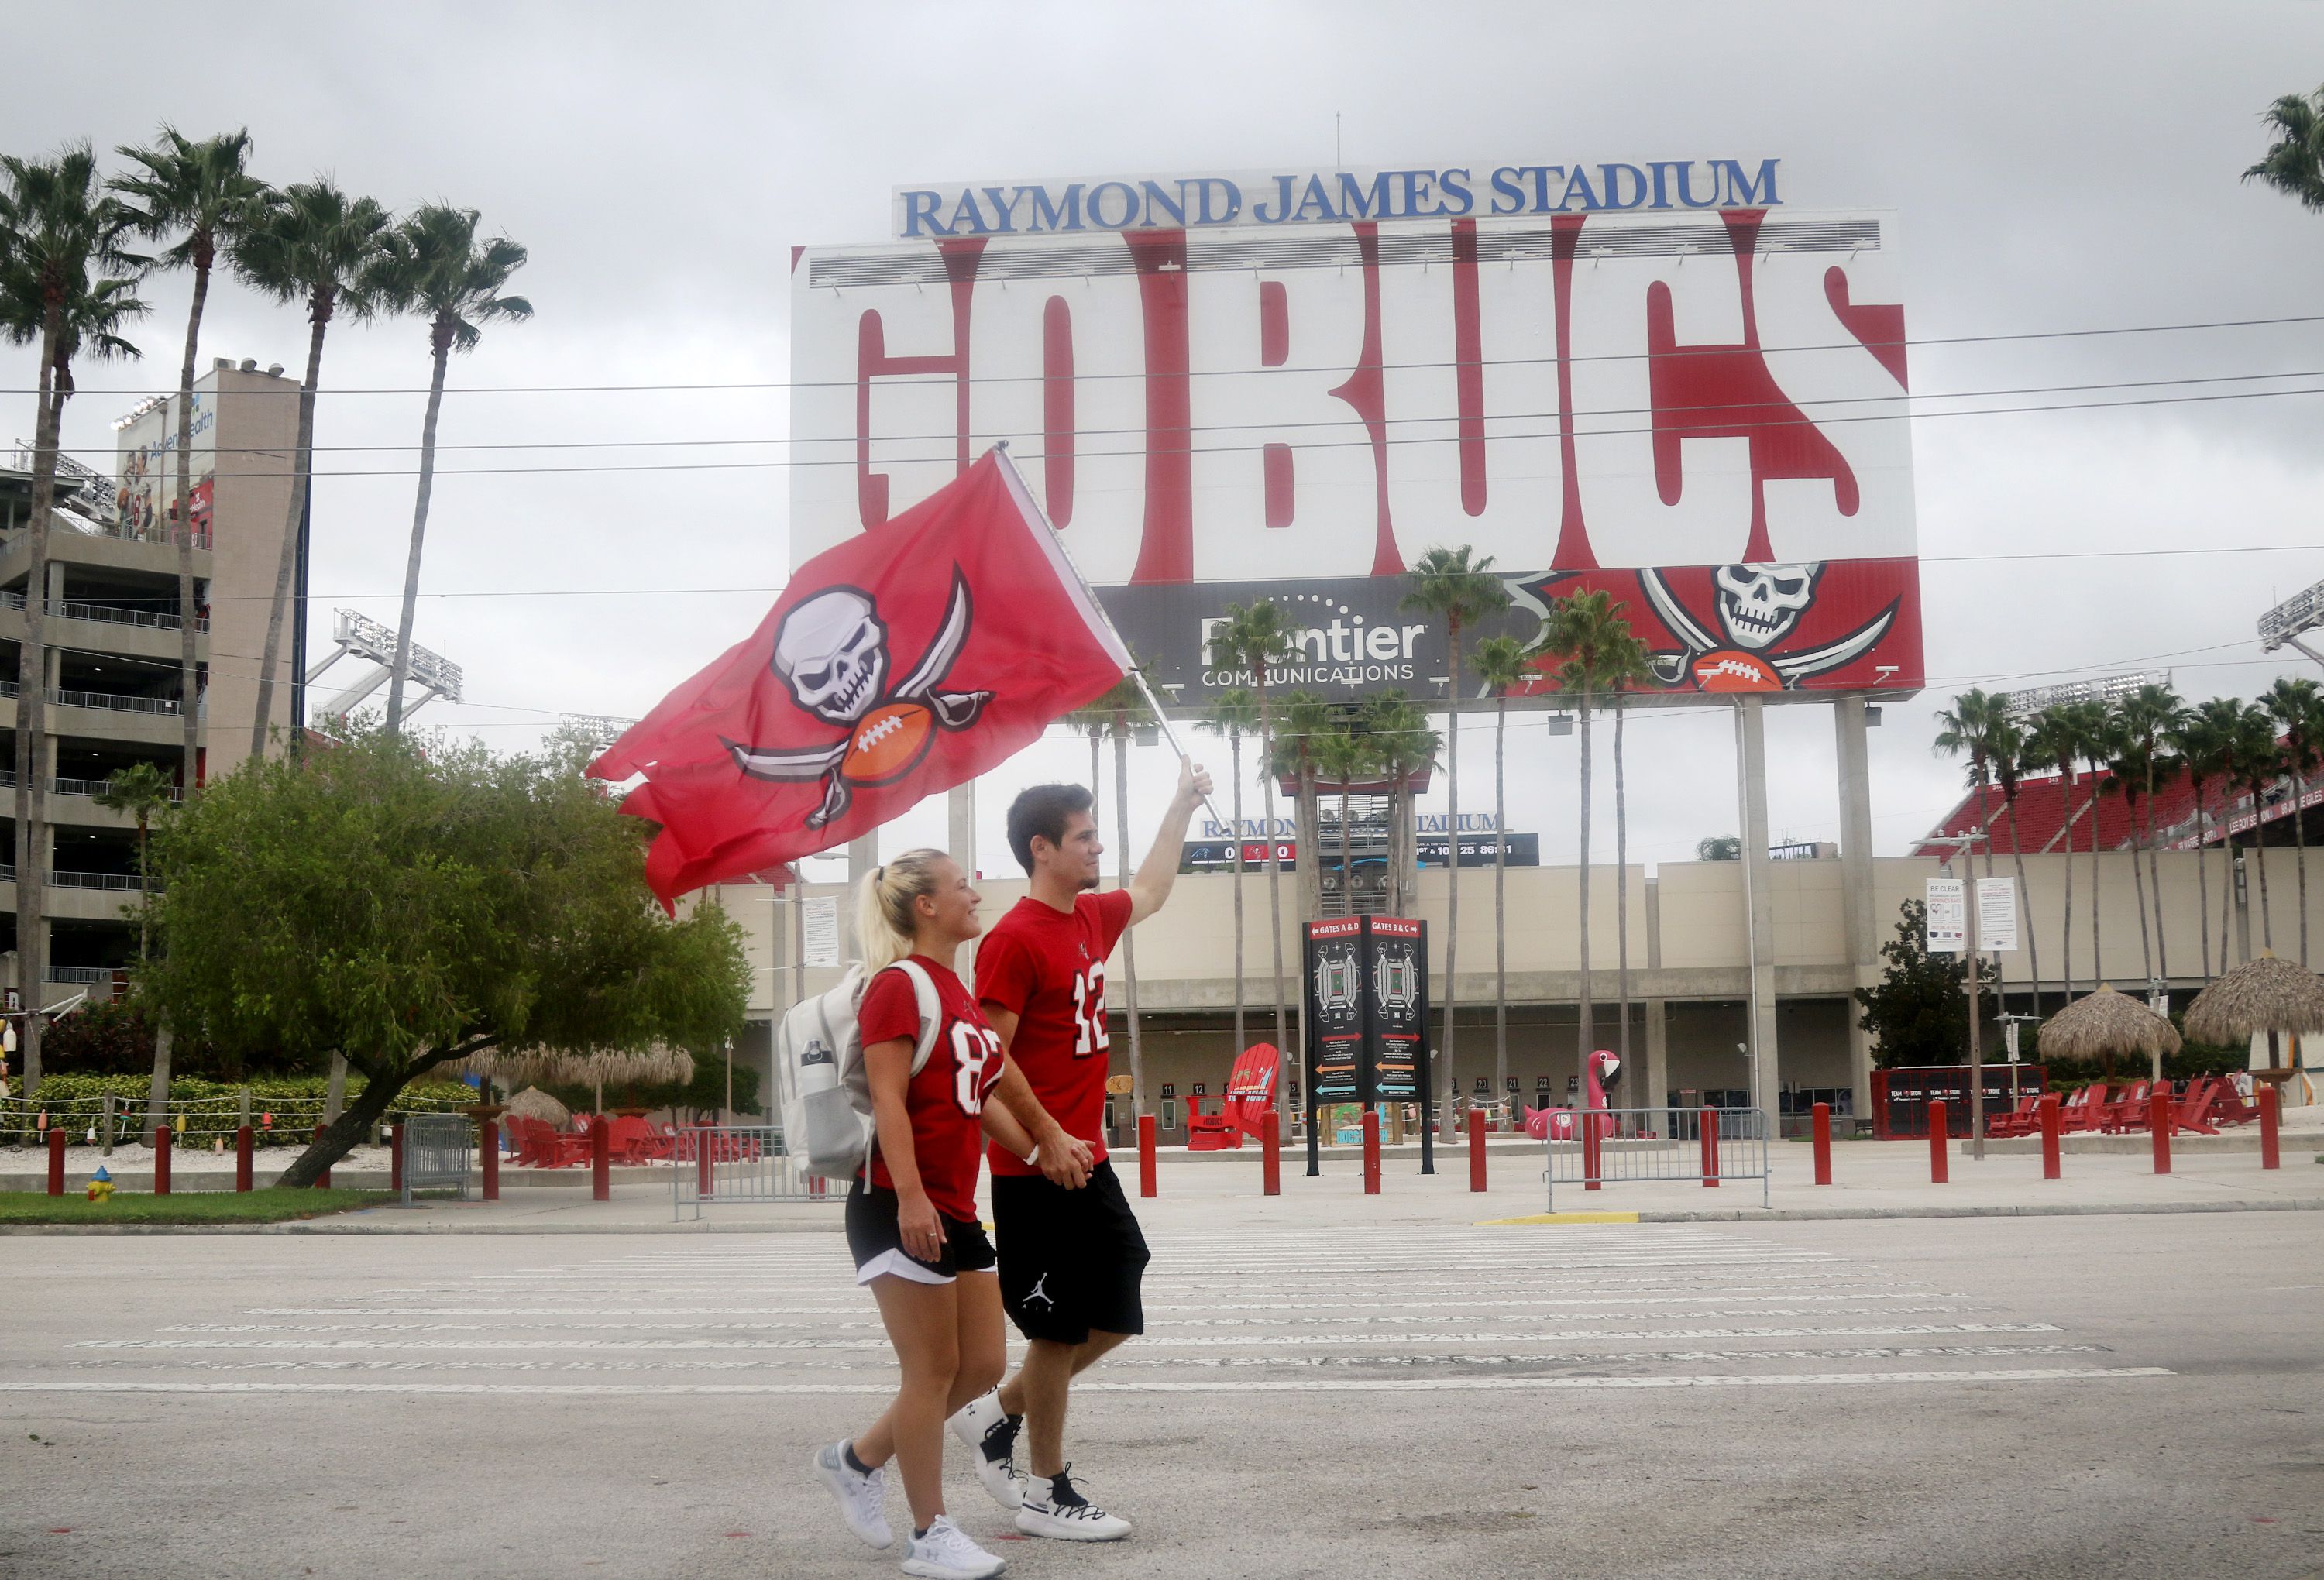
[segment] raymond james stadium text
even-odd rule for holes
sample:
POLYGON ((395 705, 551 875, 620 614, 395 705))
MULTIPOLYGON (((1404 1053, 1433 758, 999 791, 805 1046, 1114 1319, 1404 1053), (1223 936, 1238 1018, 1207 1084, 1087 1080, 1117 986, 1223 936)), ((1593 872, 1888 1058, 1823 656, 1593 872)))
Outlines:
POLYGON ((1391 170, 1301 170, 1286 172, 980 184, 953 183, 893 190, 897 237, 1060 234, 1130 230, 1564 214, 1606 211, 1766 207, 1779 205, 1776 160, 1727 160, 1497 166, 1391 170))

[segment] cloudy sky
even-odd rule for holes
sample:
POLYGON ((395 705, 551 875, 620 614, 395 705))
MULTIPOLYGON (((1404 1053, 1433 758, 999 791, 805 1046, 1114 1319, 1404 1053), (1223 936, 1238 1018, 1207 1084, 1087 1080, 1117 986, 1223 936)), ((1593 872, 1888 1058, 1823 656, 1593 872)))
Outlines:
MULTIPOLYGON (((1964 5, 1332 5, 714 6, 674 5, 11 6, 14 51, 52 69, 17 73, 0 102, 0 148, 143 141, 164 120, 193 133, 247 124, 262 175, 286 182, 321 171, 394 207, 438 198, 472 207, 532 251, 518 283, 540 314, 457 363, 441 429, 447 449, 432 513, 418 637, 466 666, 469 701, 421 717, 517 750, 564 711, 633 716, 754 624, 784 577, 788 549, 779 390, 650 388, 780 381, 787 374, 787 249, 884 236, 891 186, 932 179, 1329 165, 1337 124, 1349 165, 1635 161, 1730 152, 1780 156, 1794 203, 1900 213, 1915 395, 2120 382, 2117 399, 2324 389, 2324 323, 2058 338, 2061 332, 2323 315, 2324 218, 2236 178, 2265 146, 2257 115, 2273 96, 2324 83, 2324 6, 2306 3, 1964 5)), ((2324 574, 2316 394, 1916 420, 1914 442, 1931 688, 1873 736, 1877 847, 1895 854, 1950 804, 1960 770, 1930 755, 1928 713, 1953 691, 2157 668, 2190 697, 2253 693, 2291 667, 2258 652, 2254 617, 2324 574)), ((334 606, 394 619, 427 365, 423 326, 394 321, 331 334, 318 431, 313 630, 324 641, 334 606)), ((1633 859, 1685 860, 1701 836, 1734 831, 1731 729, 1723 715, 1658 714, 1632 731, 1633 859)), ((1804 840, 1838 833, 1830 711, 1801 706, 1771 721, 1773 831, 1804 840)), ((93 460, 111 455, 110 420, 173 369, 186 286, 155 281, 145 364, 88 372, 66 439, 93 460)), ((1512 827, 1542 829, 1545 859, 1573 858, 1573 743, 1530 722, 1511 730, 1512 827)), ((213 294, 203 354, 300 365, 304 322, 229 285, 213 294)), ((1066 740, 1038 746, 987 783, 982 866, 999 868, 998 808, 1014 785, 1073 773, 1085 749, 1066 740)), ((14 438, 31 433, 30 358, 4 353, 0 364, 14 438)), ((940 804, 890 827, 890 844, 943 836, 940 804)), ((1489 725, 1464 738, 1482 765, 1489 725)))

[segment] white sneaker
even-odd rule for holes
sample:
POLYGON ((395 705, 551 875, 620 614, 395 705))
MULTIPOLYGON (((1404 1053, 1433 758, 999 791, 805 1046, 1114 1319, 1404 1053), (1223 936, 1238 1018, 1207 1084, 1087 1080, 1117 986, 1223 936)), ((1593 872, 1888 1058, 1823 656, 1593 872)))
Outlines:
POLYGON ((995 1391, 969 1402, 949 1419, 948 1425, 954 1436, 971 1449, 978 1477, 985 1491, 1002 1510, 1013 1511, 1020 1506, 1022 1496, 1013 1462, 1013 1451, 1023 1418, 1006 1415, 995 1391))
POLYGON ((1111 1514, 1082 1496, 1073 1485, 1068 1471, 1047 1480, 1028 1475, 1016 1521, 1018 1529, 1026 1534, 1058 1539, 1089 1542, 1120 1540, 1132 1530, 1130 1521, 1111 1514))
POLYGON ((884 1479, 882 1470, 876 1467, 867 1474, 856 1472, 847 1464, 843 1450, 846 1444, 825 1445, 816 1453, 813 1464, 815 1473, 833 1494, 851 1531, 874 1549, 886 1549, 892 1544, 892 1534, 883 1512, 884 1479))
POLYGON ((923 1534, 913 1537, 901 1567, 903 1574, 939 1580, 983 1580, 1001 1574, 1006 1568, 1006 1561, 981 1548, 945 1515, 936 1516, 923 1534))

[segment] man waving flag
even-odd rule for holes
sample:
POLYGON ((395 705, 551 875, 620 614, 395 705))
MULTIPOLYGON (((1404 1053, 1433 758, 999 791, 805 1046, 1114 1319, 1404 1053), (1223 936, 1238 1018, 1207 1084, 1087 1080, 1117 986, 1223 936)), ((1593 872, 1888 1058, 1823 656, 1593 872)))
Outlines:
POLYGON ((804 564, 754 634, 678 688, 589 767, 592 776, 615 781, 643 774, 622 810, 662 825, 647 858, 647 881, 667 907, 680 895, 839 845, 1003 761, 1038 736, 1047 723, 1105 693, 1130 666, 1128 653, 1004 455, 996 449, 918 506, 804 564))

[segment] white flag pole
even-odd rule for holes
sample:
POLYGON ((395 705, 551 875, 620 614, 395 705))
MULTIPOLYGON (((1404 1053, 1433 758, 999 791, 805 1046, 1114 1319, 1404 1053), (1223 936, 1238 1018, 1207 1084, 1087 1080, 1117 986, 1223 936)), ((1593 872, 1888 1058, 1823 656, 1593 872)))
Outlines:
MULTIPOLYGON (((1002 439, 992 446, 1001 466, 1005 468, 1019 499, 1030 508, 1043 530, 1048 533, 1059 560, 1076 580, 1088 604, 1127 655, 1130 651, 1106 610, 1020 476, 1008 451, 1008 442, 1002 439)), ((1141 669, 1137 666, 1132 653, 1125 673, 1133 679, 1171 749, 1185 762, 1192 759, 1172 730, 1162 705, 1141 669)), ((1213 822, 1222 826, 1231 826, 1207 794, 1202 799, 1213 822)))

